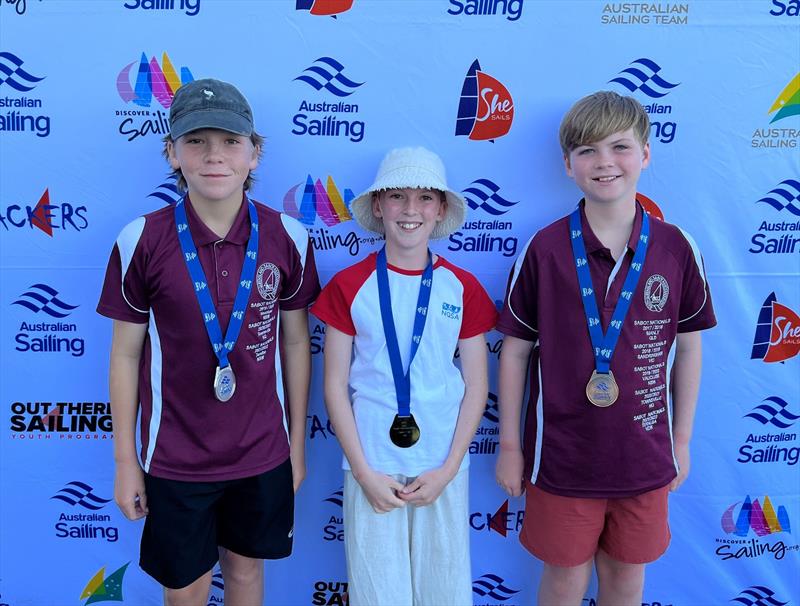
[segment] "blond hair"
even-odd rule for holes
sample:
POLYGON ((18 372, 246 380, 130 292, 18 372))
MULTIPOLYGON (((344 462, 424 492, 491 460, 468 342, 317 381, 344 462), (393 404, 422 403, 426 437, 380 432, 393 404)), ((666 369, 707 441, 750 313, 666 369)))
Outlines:
MULTIPOLYGON (((170 174, 176 178, 176 184, 178 191, 182 193, 188 191, 188 185, 179 167, 170 174)), ((263 150, 264 137, 253 131, 249 137, 252 144, 258 151, 258 157, 261 158, 263 150)), ((175 144, 169 133, 163 137, 164 146, 161 154, 169 161, 169 143, 175 144)), ((251 170, 244 182, 243 187, 243 191, 249 191, 255 180, 251 170)))
POLYGON ((577 147, 597 142, 615 133, 632 129, 637 140, 644 146, 648 140, 650 128, 649 116, 639 102, 630 96, 623 96, 611 91, 600 91, 582 98, 573 105, 562 120, 559 131, 560 144, 565 157, 577 147))

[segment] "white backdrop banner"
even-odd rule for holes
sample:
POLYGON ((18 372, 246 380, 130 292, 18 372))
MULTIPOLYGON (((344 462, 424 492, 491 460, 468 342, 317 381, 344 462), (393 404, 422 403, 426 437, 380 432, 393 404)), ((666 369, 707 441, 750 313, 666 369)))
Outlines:
MULTIPOLYGON (((510 266, 531 234, 573 208, 580 194, 565 174, 557 138, 558 123, 572 102, 594 90, 609 89, 636 97, 651 115, 652 162, 640 181, 641 202, 691 233, 704 253, 720 325, 705 335, 703 380, 696 421, 691 476, 671 501, 672 546, 648 571, 643 601, 650 606, 729 604, 782 606, 800 603, 800 357, 800 2, 793 0, 634 2, 522 0, 74 0, 0 0, 0 422, 0 606, 89 604, 116 601, 134 605, 161 604, 160 588, 137 567, 141 524, 126 521, 113 502, 112 438, 107 379, 111 323, 94 312, 111 246, 121 228, 134 217, 175 202, 177 195, 160 151, 175 88, 195 78, 214 77, 236 83, 252 103, 258 131, 267 138, 253 197, 302 221, 312 238, 322 281, 381 245, 351 220, 348 202, 370 184, 381 157, 392 146, 425 145, 443 156, 451 183, 470 203, 467 224, 434 250, 474 273, 499 305, 510 266)), ((312 319, 313 386, 308 415, 307 480, 297 496, 295 550, 287 560, 268 563, 265 605, 348 604, 343 546, 341 453, 321 400, 324 327, 312 319)), ((470 449, 473 601, 480 606, 534 604, 541 565, 518 544, 524 502, 506 497, 493 480, 498 444, 496 376, 503 335, 489 333, 490 392, 484 417, 470 449)), ((223 581, 217 568, 209 604, 222 605, 223 581)), ((595 605, 594 582, 584 604, 595 605)))

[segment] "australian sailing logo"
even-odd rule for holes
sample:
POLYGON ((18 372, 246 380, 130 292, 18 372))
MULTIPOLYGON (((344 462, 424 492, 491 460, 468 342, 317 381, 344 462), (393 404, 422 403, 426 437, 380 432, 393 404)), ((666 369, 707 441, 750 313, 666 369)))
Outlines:
POLYGON ((761 221, 757 231, 751 238, 749 252, 755 254, 785 254, 794 255, 800 248, 800 181, 793 179, 785 179, 755 203, 764 203, 781 213, 781 219, 785 218, 790 220, 769 221, 765 220, 761 221))
MULTIPOLYGON (((780 149, 789 148, 793 149, 797 147, 800 139, 800 129, 781 125, 781 127, 767 128, 756 128, 752 135, 751 148, 771 148, 780 149)), ((778 95, 768 110, 769 115, 774 114, 769 122, 770 126, 775 123, 800 114, 800 72, 798 72, 778 95)))
POLYGON ((124 117, 118 128, 118 132, 127 137, 128 142, 148 134, 165 135, 169 133, 168 112, 176 91, 182 86, 195 79, 188 67, 181 67, 179 75, 165 51, 160 65, 154 56, 149 60, 142 52, 134 79, 131 73, 137 62, 132 62, 124 66, 117 76, 116 87, 119 96, 126 105, 139 106, 115 111, 117 117, 124 117), (150 109, 155 105, 161 108, 150 109))
POLYGON ((673 83, 662 74, 663 67, 650 58, 643 57, 632 61, 628 67, 620 71, 618 75, 608 82, 619 84, 632 94, 641 93, 650 99, 643 103, 643 107, 650 117, 651 127, 651 135, 661 143, 667 144, 673 142, 676 132, 677 122, 661 118, 661 115, 671 115, 673 111, 672 104, 659 103, 661 99, 671 93, 681 83, 673 83))
POLYGON ((292 120, 294 127, 291 131, 293 135, 304 136, 345 137, 355 143, 362 141, 364 137, 365 123, 361 120, 349 118, 354 114, 356 118, 360 108, 357 103, 349 103, 341 100, 354 94, 366 82, 358 82, 345 75, 345 66, 333 57, 321 57, 316 60, 298 76, 294 80, 304 83, 315 90, 339 100, 333 103, 326 101, 302 100, 292 120))
POLYGON ((24 63, 20 57, 9 52, 0 52, 0 90, 3 94, 0 98, 0 126, 0 132, 30 132, 39 137, 47 137, 50 133, 50 116, 39 114, 43 105, 42 99, 37 96, 26 96, 46 77, 33 74, 23 67, 24 63), (4 94, 13 91, 23 94, 21 96, 9 97, 4 94))
POLYGON ((800 353, 800 317, 791 309, 777 301, 776 295, 773 291, 765 300, 761 308, 758 318, 751 355, 751 359, 758 359, 768 363, 777 362, 784 362, 800 353))
POLYGON ((511 130, 514 114, 514 106, 511 94, 501 82, 482 70, 477 58, 470 67, 464 80, 459 103, 455 132, 455 136, 466 136, 471 140, 494 140, 507 134, 511 130))

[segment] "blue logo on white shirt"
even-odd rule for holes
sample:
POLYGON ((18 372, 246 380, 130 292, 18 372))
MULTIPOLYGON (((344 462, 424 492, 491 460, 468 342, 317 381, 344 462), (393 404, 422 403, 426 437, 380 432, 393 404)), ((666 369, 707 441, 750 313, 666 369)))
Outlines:
POLYGON ((461 308, 462 307, 446 303, 442 303, 442 315, 448 318, 457 320, 460 319, 461 308))

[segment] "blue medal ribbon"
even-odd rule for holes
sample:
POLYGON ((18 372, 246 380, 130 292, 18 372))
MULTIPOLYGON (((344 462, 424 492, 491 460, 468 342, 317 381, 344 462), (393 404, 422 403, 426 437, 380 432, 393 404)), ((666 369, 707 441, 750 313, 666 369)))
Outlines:
POLYGON ((190 275, 211 344, 219 363, 219 368, 223 369, 229 366, 228 355, 233 350, 242 326, 256 269, 256 262, 258 247, 258 219, 255 205, 248 199, 251 227, 237 292, 224 340, 214 304, 209 291, 207 280, 191 235, 185 207, 186 196, 175 205, 176 226, 184 260, 190 275))
POLYGON ((572 248, 587 324, 594 352, 596 372, 603 374, 608 374, 612 357, 619 338, 624 320, 631 304, 632 298, 642 271, 648 246, 649 234, 649 221, 647 213, 642 211, 643 218, 638 242, 619 298, 616 305, 609 325, 604 335, 591 278, 581 225, 581 212, 579 207, 570 215, 570 232, 572 248))
POLYGON ((431 254, 428 250, 428 262, 422 274, 414 321, 408 370, 404 373, 392 311, 385 246, 377 255, 377 280, 381 315, 384 333, 391 365, 398 406, 398 416, 407 418, 410 414, 410 379, 411 365, 418 349, 423 333, 426 320, 432 287, 433 267, 431 254))

